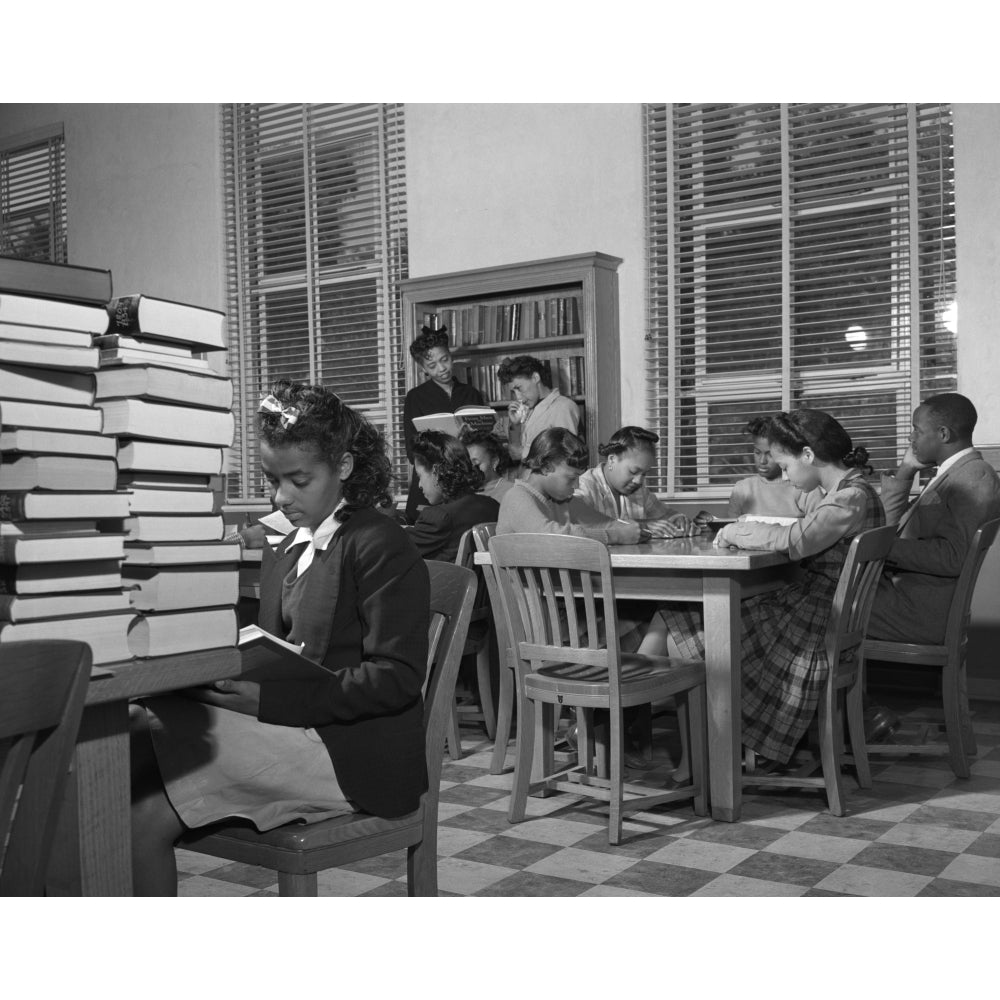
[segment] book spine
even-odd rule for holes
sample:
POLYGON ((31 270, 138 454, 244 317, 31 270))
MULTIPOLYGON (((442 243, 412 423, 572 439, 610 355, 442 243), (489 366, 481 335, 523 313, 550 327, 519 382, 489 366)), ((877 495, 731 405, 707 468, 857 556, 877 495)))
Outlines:
POLYGON ((0 494, 0 520, 7 520, 14 521, 27 519, 25 511, 24 494, 15 492, 5 492, 0 494))
POLYGON ((108 302, 109 324, 108 333, 117 333, 134 334, 139 332, 139 306, 141 295, 134 295, 117 297, 108 302))

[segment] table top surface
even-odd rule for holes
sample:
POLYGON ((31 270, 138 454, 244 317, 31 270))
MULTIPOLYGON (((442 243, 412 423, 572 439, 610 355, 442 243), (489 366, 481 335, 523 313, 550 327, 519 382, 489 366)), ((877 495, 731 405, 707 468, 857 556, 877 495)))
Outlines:
MULTIPOLYGON (((660 539, 633 545, 609 545, 612 566, 616 568, 697 570, 701 572, 712 571, 751 570, 788 564, 789 560, 786 554, 770 551, 716 547, 711 536, 697 536, 692 538, 660 539)), ((488 553, 477 552, 474 559, 477 564, 488 565, 491 561, 488 553)))

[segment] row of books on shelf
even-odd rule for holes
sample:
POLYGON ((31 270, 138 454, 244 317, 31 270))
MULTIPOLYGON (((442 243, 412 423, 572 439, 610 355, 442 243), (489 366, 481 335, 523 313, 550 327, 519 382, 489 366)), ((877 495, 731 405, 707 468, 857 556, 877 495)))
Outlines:
MULTIPOLYGON (((562 394, 575 397, 586 395, 585 365, 583 356, 578 355, 541 358, 549 366, 550 384, 558 388, 562 394)), ((509 388, 501 383, 498 376, 499 364, 458 364, 453 367, 458 378, 478 389, 485 399, 499 402, 509 395, 509 388)))
POLYGON ((213 372, 203 353, 224 348, 222 313, 142 295, 110 298, 110 276, 102 286, 99 270, 0 261, 0 643, 45 636, 82 639, 91 645, 95 663, 236 645, 241 546, 225 539, 225 526, 219 510, 224 452, 234 437, 231 380, 213 372), (91 281, 90 291, 70 286, 74 280, 91 281), (107 296, 102 305, 86 296, 107 296))
POLYGON ((569 295, 502 303, 481 303, 440 309, 435 313, 425 313, 423 321, 424 325, 438 328, 445 326, 450 332, 454 346, 471 346, 531 340, 562 336, 580 336, 582 332, 579 295, 569 295))

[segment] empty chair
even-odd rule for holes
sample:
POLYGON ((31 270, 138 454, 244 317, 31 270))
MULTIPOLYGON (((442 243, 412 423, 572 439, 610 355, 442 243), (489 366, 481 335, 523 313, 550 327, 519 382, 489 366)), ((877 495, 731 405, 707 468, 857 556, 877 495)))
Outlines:
POLYGON ((968 778, 970 773, 967 757, 976 754, 976 745, 969 714, 966 680, 967 633, 971 604, 977 579, 987 552, 997 536, 1000 518, 983 524, 973 537, 955 588, 947 620, 944 642, 939 645, 909 643, 870 639, 866 642, 865 651, 866 659, 933 667, 941 671, 941 683, 947 745, 925 743, 913 744, 869 744, 867 749, 870 756, 947 755, 956 776, 968 778))
POLYGON ((476 591, 475 575, 468 569, 453 564, 427 560, 431 584, 431 619, 428 677, 425 687, 425 748, 429 787, 416 811, 400 818, 386 819, 358 812, 312 824, 288 824, 261 834, 251 824, 234 820, 187 832, 179 843, 186 848, 230 860, 277 870, 280 895, 315 896, 318 892, 317 872, 406 847, 408 854, 408 894, 412 896, 437 896, 437 820, 440 779, 445 732, 454 699, 454 687, 476 591))
POLYGON ((0 896, 42 895, 55 831, 58 822, 91 671, 92 655, 88 644, 69 640, 35 640, 5 644, 0 655, 0 896))
POLYGON ((515 653, 518 690, 517 753, 509 816, 511 823, 524 820, 528 793, 555 788, 609 803, 609 843, 621 842, 623 814, 682 799, 693 799, 696 814, 705 815, 707 806, 704 698, 705 672, 704 662, 621 652, 613 577, 607 546, 597 540, 563 535, 523 533, 492 537, 489 546, 510 643, 515 653), (679 694, 687 696, 692 784, 676 789, 657 789, 624 781, 623 708, 648 704, 679 694), (577 707, 580 733, 577 763, 555 770, 553 748, 554 708, 562 705, 577 707), (595 709, 608 713, 608 778, 598 774, 595 765, 595 709))
POLYGON ((872 786, 865 748, 862 712, 863 667, 866 650, 865 635, 877 584, 886 557, 895 537, 895 526, 885 526, 860 533, 852 541, 840 575, 826 632, 825 649, 829 668, 826 683, 821 693, 817 712, 822 776, 814 776, 815 764, 807 764, 794 774, 770 774, 754 771, 752 753, 748 753, 748 773, 743 776, 743 786, 790 787, 825 787, 831 814, 843 816, 845 811, 841 772, 844 724, 841 703, 846 703, 847 723, 859 785, 866 788, 872 786))

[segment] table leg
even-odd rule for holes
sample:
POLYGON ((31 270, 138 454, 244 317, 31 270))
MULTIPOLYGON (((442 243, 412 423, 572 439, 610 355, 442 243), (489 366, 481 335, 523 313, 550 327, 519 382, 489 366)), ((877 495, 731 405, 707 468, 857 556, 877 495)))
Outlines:
POLYGON ((706 685, 711 809, 713 819, 731 822, 739 820, 741 803, 741 726, 740 609, 741 589, 738 579, 724 576, 706 575, 703 586, 707 681, 706 685))
POLYGON ((117 701, 88 706, 83 713, 66 800, 57 833, 47 884, 48 895, 127 896, 132 894, 128 702, 117 701))

